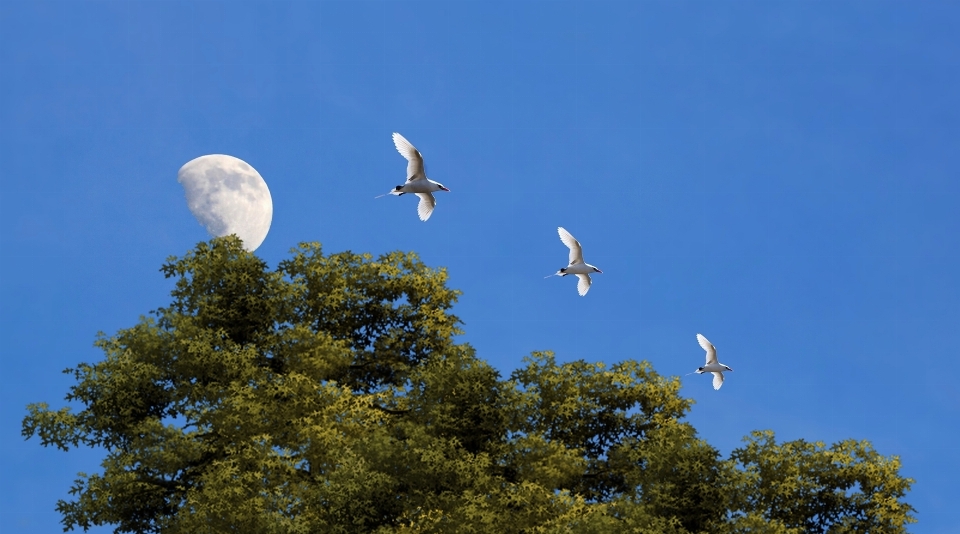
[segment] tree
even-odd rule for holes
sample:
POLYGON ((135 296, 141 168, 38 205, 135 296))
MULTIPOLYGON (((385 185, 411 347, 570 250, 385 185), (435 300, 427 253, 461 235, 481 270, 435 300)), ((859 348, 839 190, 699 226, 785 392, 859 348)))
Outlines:
POLYGON ((906 532, 905 524, 911 521, 911 506, 899 501, 907 492, 912 481, 899 476, 900 459, 880 456, 867 441, 844 440, 827 448, 822 442, 811 443, 801 440, 777 444, 771 431, 756 431, 745 439, 746 445, 733 451, 730 458, 742 467, 736 508, 743 513, 733 521, 733 525, 748 525, 757 517, 762 517, 787 532, 823 534, 830 533, 906 532))
POLYGON ((865 442, 777 444, 772 433, 755 433, 726 460, 682 420, 693 403, 679 396, 679 379, 660 377, 647 362, 626 361, 609 366, 581 361, 558 363, 551 352, 534 353, 507 379, 475 355, 471 346, 454 342, 461 322, 450 312, 460 293, 446 287, 446 272, 424 266, 413 253, 389 253, 378 258, 346 252, 324 256, 318 244, 303 244, 273 272, 232 237, 202 243, 182 258, 170 258, 161 271, 176 282, 171 304, 112 336, 97 336, 105 359, 66 370, 77 379, 65 398, 82 408, 53 410, 44 403, 29 405, 22 434, 60 448, 99 446, 107 451, 100 474, 80 474, 71 491, 74 500, 58 502, 65 530, 112 523, 118 532, 389 533, 438 532, 669 532, 903 532, 913 508, 901 501, 913 481, 900 477, 898 459, 879 455, 865 442))

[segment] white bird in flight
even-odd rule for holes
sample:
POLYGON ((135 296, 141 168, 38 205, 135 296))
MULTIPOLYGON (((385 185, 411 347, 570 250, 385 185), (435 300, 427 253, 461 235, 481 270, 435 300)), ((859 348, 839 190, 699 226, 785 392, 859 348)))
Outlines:
POLYGON ((574 274, 579 278, 578 287, 578 292, 580 296, 585 296, 591 287, 592 281, 589 275, 591 273, 603 273, 600 269, 594 266, 584 263, 581 245, 569 232, 562 227, 558 227, 558 233, 561 240, 569 249, 569 262, 568 266, 549 276, 563 276, 574 274))
POLYGON ((418 216, 423 221, 428 221, 436 205, 436 200, 432 193, 440 190, 449 192, 448 188, 437 182, 427 179, 422 156, 418 150, 406 139, 400 133, 393 133, 392 138, 399 153, 408 160, 406 184, 397 186, 387 194, 400 196, 407 193, 415 193, 420 199, 418 206, 418 216))
POLYGON ((723 371, 734 371, 731 368, 718 362, 716 349, 713 344, 702 335, 698 333, 697 338, 700 345, 706 352, 706 365, 698 368, 695 373, 700 374, 708 372, 713 373, 713 386, 715 390, 719 390, 724 381, 723 371))

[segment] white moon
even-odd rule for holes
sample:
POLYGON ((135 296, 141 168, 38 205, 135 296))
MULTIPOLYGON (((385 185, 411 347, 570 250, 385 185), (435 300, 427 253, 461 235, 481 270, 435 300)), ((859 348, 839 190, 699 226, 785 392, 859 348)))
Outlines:
POLYGON ((199 157, 188 162, 179 169, 177 180, 183 185, 189 209, 199 222, 212 235, 217 237, 235 234, 242 240, 246 250, 253 251, 259 247, 266 237, 271 225, 273 209, 271 196, 266 183, 258 172, 244 161, 229 155, 214 154, 199 157))

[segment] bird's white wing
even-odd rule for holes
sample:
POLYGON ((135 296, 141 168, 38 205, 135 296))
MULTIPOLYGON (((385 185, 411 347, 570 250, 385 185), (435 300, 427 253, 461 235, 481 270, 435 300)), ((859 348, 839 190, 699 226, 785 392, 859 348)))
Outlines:
POLYGON ((723 372, 712 372, 713 376, 714 376, 713 381, 713 386, 715 390, 719 390, 723 384, 724 380, 723 372))
POLYGON ((419 218, 423 221, 427 221, 432 214, 436 205, 435 197, 430 193, 417 193, 417 195, 420 199, 418 206, 418 212, 419 218))
POLYGON ((558 233, 561 240, 569 249, 569 264, 571 265, 579 263, 583 263, 581 244, 567 231, 562 227, 558 227, 558 233))
POLYGON ((425 179, 424 165, 422 157, 418 150, 407 140, 400 133, 393 133, 393 140, 398 151, 404 158, 408 160, 407 175, 407 182, 410 182, 421 179, 425 179))
POLYGON ((716 348, 702 335, 698 333, 697 335, 697 339, 700 345, 706 352, 706 364, 709 365, 713 363, 717 363, 717 357, 716 348))
POLYGON ((580 296, 585 296, 591 287, 592 281, 588 274, 576 274, 579 280, 578 285, 578 292, 580 296))

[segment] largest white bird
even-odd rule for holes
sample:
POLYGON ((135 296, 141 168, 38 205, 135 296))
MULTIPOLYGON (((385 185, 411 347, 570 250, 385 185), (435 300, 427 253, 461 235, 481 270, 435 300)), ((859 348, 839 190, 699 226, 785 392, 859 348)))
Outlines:
POLYGON ((592 284, 592 280, 589 275, 594 272, 603 274, 599 268, 585 263, 583 259, 582 247, 578 241, 566 230, 562 227, 558 227, 558 233, 561 240, 569 249, 569 263, 567 267, 561 269, 552 275, 547 276, 564 276, 572 274, 576 275, 579 279, 578 286, 578 292, 580 296, 585 296, 589 290, 592 284))
POLYGON ((412 144, 399 133, 393 133, 392 138, 399 153, 408 160, 407 173, 407 179, 405 183, 397 186, 387 194, 399 196, 408 193, 415 193, 420 199, 418 206, 418 216, 423 221, 427 221, 432 214, 436 205, 436 200, 432 193, 440 190, 449 192, 448 188, 437 182, 427 179, 422 155, 412 144))
POLYGON ((700 345, 706 352, 706 365, 698 368, 695 373, 700 374, 708 372, 713 373, 713 386, 715 390, 719 390, 724 381, 723 371, 728 371, 732 372, 734 370, 727 366, 718 362, 716 349, 713 344, 706 339, 703 335, 698 333, 697 338, 700 345))

